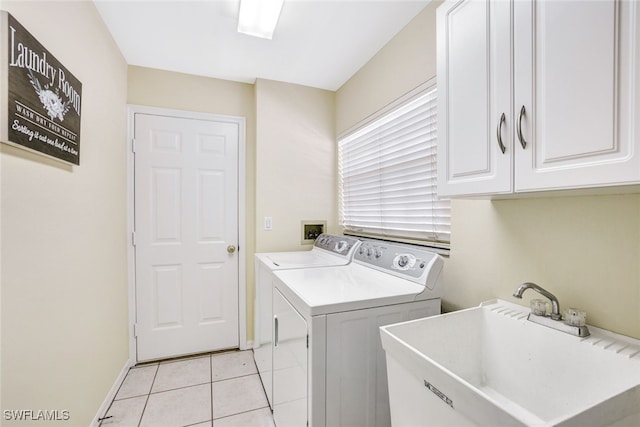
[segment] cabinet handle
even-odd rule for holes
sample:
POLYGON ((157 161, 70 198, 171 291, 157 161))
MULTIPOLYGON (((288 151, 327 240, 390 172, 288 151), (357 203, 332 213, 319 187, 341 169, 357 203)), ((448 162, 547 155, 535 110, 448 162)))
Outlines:
POLYGON ((527 144, 523 137, 521 127, 522 123, 522 119, 525 114, 525 106, 523 105, 520 111, 517 126, 517 135, 521 145, 523 149, 525 149, 527 144))
POLYGON ((277 316, 274 316, 274 347, 278 347, 279 341, 279 325, 277 316))
POLYGON ((503 144, 502 139, 501 133, 502 125, 505 121, 506 117, 504 113, 503 112, 500 118, 499 124, 497 128, 497 137, 498 143, 502 153, 504 154, 506 149, 505 145, 503 144))

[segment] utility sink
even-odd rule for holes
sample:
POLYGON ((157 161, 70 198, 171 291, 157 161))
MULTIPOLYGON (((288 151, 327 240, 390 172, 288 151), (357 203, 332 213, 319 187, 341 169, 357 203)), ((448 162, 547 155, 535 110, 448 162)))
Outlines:
POLYGON ((590 326, 591 336, 580 338, 528 321, 529 308, 495 299, 477 307, 437 316, 381 327, 382 345, 386 352, 392 422, 393 426, 564 426, 640 426, 640 341, 590 326))

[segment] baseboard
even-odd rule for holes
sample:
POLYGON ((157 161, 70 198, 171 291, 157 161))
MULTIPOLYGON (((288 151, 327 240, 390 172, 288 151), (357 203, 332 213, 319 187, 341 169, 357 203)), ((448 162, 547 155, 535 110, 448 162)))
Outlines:
POLYGON ((121 371, 107 395, 90 425, 90 427, 98 427, 100 423, 99 424, 99 419, 103 417, 107 412, 121 385, 123 382, 131 366, 130 360, 127 360, 121 371))

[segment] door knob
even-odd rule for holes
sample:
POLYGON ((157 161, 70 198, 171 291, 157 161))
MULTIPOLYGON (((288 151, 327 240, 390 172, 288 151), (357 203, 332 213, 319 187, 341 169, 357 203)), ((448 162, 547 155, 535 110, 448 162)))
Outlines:
POLYGON ((233 245, 229 245, 227 248, 227 252, 231 254, 235 252, 236 251, 236 247, 233 245))

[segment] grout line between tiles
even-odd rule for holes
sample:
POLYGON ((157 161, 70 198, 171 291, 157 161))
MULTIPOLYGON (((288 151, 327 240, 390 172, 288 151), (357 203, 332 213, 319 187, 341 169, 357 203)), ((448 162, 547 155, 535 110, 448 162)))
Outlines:
POLYGON ((146 410, 149 398, 151 394, 151 391, 155 382, 159 369, 159 363, 156 367, 156 372, 155 370, 154 376, 149 389, 149 393, 147 395, 140 418, 138 422, 138 427, 140 427, 143 418, 146 410))
POLYGON ((210 384, 210 382, 204 382, 202 383, 192 384, 184 386, 178 387, 173 388, 149 393, 149 395, 155 395, 164 393, 169 392, 186 389, 188 388, 195 387, 204 386, 202 385, 210 384))
POLYGON ((211 381, 210 386, 210 395, 211 405, 210 409, 211 423, 212 427, 213 427, 214 406, 213 393, 213 357, 211 354, 210 359, 210 364, 209 362, 210 370, 210 377, 211 381))
POLYGON ((222 379, 212 380, 212 383, 217 383, 225 381, 232 380, 240 378, 249 377, 249 376, 258 375, 258 372, 253 372, 255 373, 244 374, 222 379))
MULTIPOLYGON (((261 378, 259 382, 265 396, 265 398, 267 401, 267 407, 271 410, 269 403, 268 396, 263 382, 261 378)), ((255 360, 254 354, 253 350, 251 350, 252 356, 252 360, 257 373, 259 376, 259 372, 257 364, 255 360)))
POLYGON ((121 402, 129 400, 138 398, 145 397, 149 395, 149 392, 138 395, 132 396, 131 396, 119 399, 114 399, 112 402, 112 404, 116 402, 121 402))
POLYGON ((269 408, 268 404, 264 406, 237 413, 227 415, 213 419, 212 418, 212 422, 215 420, 221 420, 223 419, 232 417, 247 413, 254 412, 264 409, 268 409, 269 408))
POLYGON ((190 427, 199 425, 205 423, 209 421, 211 421, 211 422, 213 426, 213 420, 211 419, 212 420, 207 420, 190 424, 183 426, 184 427, 190 427))

